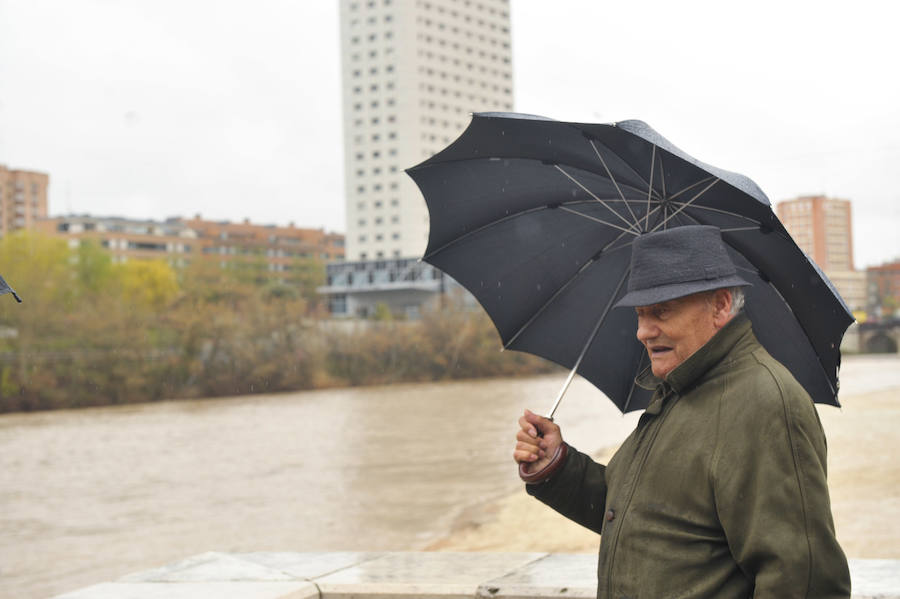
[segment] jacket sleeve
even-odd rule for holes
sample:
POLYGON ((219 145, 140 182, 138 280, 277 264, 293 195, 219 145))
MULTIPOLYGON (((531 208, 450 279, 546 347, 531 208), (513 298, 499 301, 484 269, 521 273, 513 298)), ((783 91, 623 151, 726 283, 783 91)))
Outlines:
POLYGON ((755 378, 753 386, 743 386, 720 406, 716 445, 711 472, 716 509, 731 551, 740 568, 755 584, 754 598, 786 597, 833 598, 850 597, 850 580, 847 562, 835 536, 826 478, 826 450, 824 433, 811 399, 792 377, 767 363, 763 377, 755 378))
POLYGON ((570 446, 565 465, 549 480, 540 484, 526 485, 527 492, 566 517, 599 534, 602 526, 607 488, 605 474, 605 466, 596 463, 589 457, 570 446))

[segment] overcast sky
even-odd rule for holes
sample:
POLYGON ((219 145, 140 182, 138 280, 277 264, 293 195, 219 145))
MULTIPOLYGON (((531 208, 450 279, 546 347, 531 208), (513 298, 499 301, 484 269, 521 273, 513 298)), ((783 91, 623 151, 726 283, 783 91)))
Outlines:
MULTIPOLYGON (((157 219, 175 215, 286 224, 344 231, 340 97, 338 3, 319 0, 0 0, 0 164, 50 173, 50 214, 83 213, 157 219)), ((893 2, 757 1, 746 3, 672 1, 638 2, 511 0, 516 110, 564 120, 606 122, 639 117, 699 160, 751 176, 775 202, 802 194, 824 194, 853 200, 856 266, 861 267, 900 257, 900 99, 898 15, 893 2)))

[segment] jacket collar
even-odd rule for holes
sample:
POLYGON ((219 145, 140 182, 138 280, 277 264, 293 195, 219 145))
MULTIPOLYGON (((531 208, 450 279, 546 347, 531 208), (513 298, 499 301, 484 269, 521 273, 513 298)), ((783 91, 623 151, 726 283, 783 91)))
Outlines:
POLYGON ((748 333, 752 338, 751 323, 743 310, 731 320, 705 344, 669 373, 664 381, 653 374, 650 366, 646 367, 635 379, 637 385, 646 389, 656 389, 645 412, 656 415, 661 411, 663 402, 673 391, 679 395, 694 384, 714 366, 719 363, 748 333))

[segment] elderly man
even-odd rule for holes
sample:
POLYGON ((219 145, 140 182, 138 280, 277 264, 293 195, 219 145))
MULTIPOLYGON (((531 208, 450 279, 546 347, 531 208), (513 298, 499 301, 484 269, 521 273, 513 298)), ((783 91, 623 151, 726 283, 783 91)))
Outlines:
POLYGON ((851 596, 847 561, 835 538, 826 479, 826 441, 812 400, 785 367, 771 357, 756 340, 749 319, 741 311, 744 281, 738 277, 715 227, 691 226, 642 235, 634 241, 628 292, 617 305, 636 309, 638 322, 637 337, 649 353, 650 367, 638 376, 637 383, 655 391, 636 428, 605 467, 565 444, 558 425, 529 411, 520 419, 514 458, 523 468, 528 492, 567 517, 601 534, 597 598, 621 599, 790 597, 831 598, 851 596))

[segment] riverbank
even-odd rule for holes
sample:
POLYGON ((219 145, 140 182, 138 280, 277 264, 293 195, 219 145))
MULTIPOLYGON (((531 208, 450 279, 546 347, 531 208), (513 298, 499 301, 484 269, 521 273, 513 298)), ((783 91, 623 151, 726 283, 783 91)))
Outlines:
MULTIPOLYGON (((842 397, 842 409, 818 407, 828 440, 829 485, 837 535, 846 555, 855 558, 875 558, 900 559, 900 459, 900 387, 886 389, 842 397)), ((576 553, 593 553, 598 549, 599 536, 561 516, 519 490, 513 494, 469 508, 456 521, 452 532, 446 537, 431 544, 427 549, 438 551, 510 551, 576 553)), ((594 454, 596 460, 605 464, 615 447, 594 454)))

